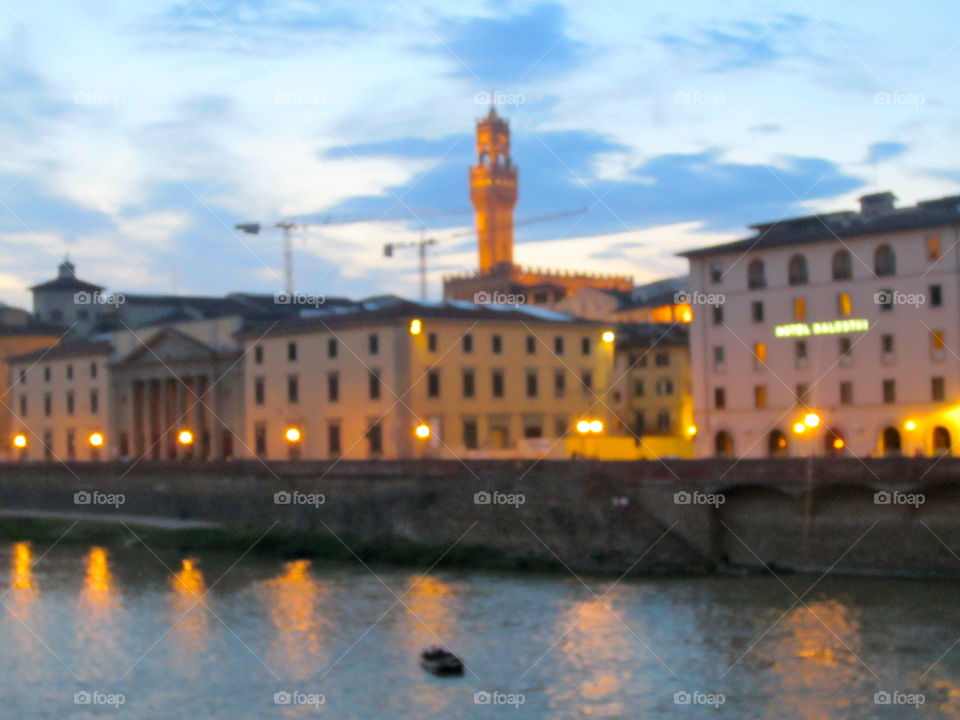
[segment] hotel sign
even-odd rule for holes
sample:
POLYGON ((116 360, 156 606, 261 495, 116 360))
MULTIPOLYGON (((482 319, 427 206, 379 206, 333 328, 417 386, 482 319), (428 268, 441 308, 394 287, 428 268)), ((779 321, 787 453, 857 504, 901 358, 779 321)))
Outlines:
POLYGON ((775 326, 774 331, 775 337, 780 338, 843 334, 865 332, 870 328, 868 319, 858 318, 860 319, 846 319, 808 323, 795 323, 775 326))

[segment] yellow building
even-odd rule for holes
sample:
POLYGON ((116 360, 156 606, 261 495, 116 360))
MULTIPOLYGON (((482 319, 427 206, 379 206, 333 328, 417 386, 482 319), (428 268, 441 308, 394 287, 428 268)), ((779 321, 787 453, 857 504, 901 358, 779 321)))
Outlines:
POLYGON ((477 306, 465 303, 429 304, 389 297, 363 304, 357 310, 282 321, 271 325, 250 325, 239 335, 244 347, 246 453, 270 459, 379 458, 566 457, 564 437, 583 418, 609 423, 608 411, 596 397, 607 392, 613 366, 614 342, 604 340, 605 325, 541 310, 477 306))

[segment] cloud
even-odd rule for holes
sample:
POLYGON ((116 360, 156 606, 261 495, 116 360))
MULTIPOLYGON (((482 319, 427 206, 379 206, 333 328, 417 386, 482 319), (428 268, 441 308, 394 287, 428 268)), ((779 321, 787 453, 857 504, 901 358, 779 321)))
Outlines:
POLYGON ((872 143, 868 148, 868 152, 865 161, 867 164, 880 163, 895 158, 905 153, 910 147, 904 143, 893 141, 872 143))

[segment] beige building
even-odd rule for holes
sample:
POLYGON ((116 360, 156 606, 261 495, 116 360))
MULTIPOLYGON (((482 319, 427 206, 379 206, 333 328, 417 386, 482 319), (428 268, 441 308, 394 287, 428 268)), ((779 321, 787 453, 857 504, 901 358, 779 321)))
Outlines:
POLYGON ((437 458, 566 456, 564 438, 581 419, 610 421, 607 410, 594 396, 607 390, 613 366, 613 342, 603 340, 604 325, 541 310, 472 305, 467 303, 428 304, 383 297, 352 311, 284 321, 271 326, 250 325, 240 336, 243 343, 246 408, 246 446, 264 458, 437 458))

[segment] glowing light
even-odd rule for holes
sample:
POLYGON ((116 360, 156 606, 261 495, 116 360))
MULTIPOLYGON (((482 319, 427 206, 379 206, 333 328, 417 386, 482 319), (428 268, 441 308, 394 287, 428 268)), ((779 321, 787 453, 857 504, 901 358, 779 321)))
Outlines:
POLYGON ((177 439, 179 443, 183 445, 191 445, 194 441, 194 436, 192 432, 188 430, 183 430, 179 432, 177 439))
POLYGON ((693 316, 692 311, 688 309, 684 309, 681 315, 681 321, 685 323, 691 323, 693 316))
POLYGON ((845 446, 845 441, 841 438, 838 437, 833 440, 833 448, 836 450, 842 450, 845 446))
POLYGON ((590 422, 586 420, 582 420, 577 423, 576 427, 577 431, 581 434, 585 434, 590 432, 590 422))
POLYGON ((419 319, 414 319, 410 321, 409 331, 411 335, 417 335, 421 334, 422 330, 422 321, 419 319))
POLYGON ((18 434, 13 437, 12 443, 14 447, 22 449, 27 447, 28 443, 26 435, 22 434, 18 434))
POLYGON ((611 343, 615 341, 616 336, 613 331, 608 330, 603 332, 601 337, 604 343, 611 343))
POLYGON ((802 422, 797 422, 793 427, 794 433, 799 434, 804 433, 806 429, 806 425, 802 422))
POLYGON ((694 425, 690 425, 686 428, 686 432, 688 436, 693 437, 697 434, 698 428, 694 425))
POLYGON ((807 323, 794 323, 775 326, 774 331, 775 337, 781 338, 788 337, 801 337, 813 335, 822 335, 845 334, 856 332, 866 332, 869 328, 869 320, 861 318, 836 320, 807 323))
POLYGON ((594 420, 589 423, 589 428, 592 433, 599 433, 603 431, 604 425, 602 421, 598 420, 594 420))
POLYGON ((431 430, 428 424, 422 423, 417 425, 415 429, 415 435, 419 438, 424 439, 429 438, 431 434, 431 430))
POLYGON ((916 429, 916 422, 912 420, 907 420, 904 424, 904 428, 908 431, 912 431, 916 429))
POLYGON ((807 427, 812 428, 819 426, 820 422, 820 416, 813 412, 807 413, 804 417, 803 422, 807 427))
POLYGON ((284 436, 287 442, 292 443, 296 443, 300 442, 302 438, 302 434, 299 428, 295 427, 290 427, 286 429, 284 436))
POLYGON ((104 446, 105 439, 103 434, 99 432, 92 432, 88 437, 88 441, 91 446, 98 448, 104 446))

